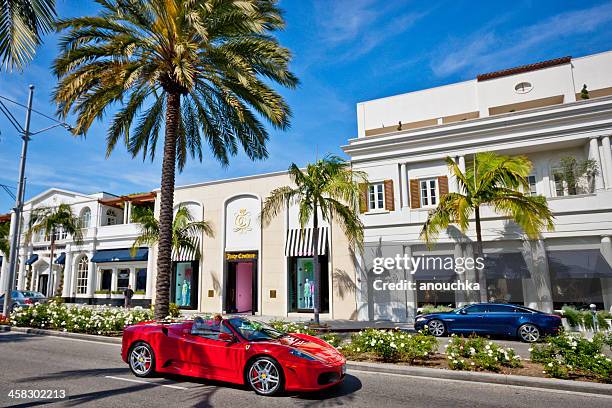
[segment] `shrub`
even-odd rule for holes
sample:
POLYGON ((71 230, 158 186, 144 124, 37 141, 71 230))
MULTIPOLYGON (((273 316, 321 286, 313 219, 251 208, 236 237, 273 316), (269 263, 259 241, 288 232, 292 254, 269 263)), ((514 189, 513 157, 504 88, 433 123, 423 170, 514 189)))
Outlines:
MULTIPOLYGON (((577 310, 573 307, 565 306, 562 309, 564 317, 566 317, 568 323, 571 328, 575 329, 582 326, 589 330, 593 330, 593 317, 590 310, 577 310)), ((596 316, 598 324, 600 330, 607 330, 611 327, 606 320, 609 318, 610 313, 603 311, 597 311, 596 316)))
POLYGON ((345 355, 356 357, 364 353, 372 353, 383 360, 389 362, 396 362, 400 361, 404 362, 413 363, 417 360, 424 360, 434 355, 438 348, 438 342, 435 337, 425 333, 409 334, 399 331, 392 331, 372 329, 368 329, 353 335, 350 344, 341 348, 341 350, 345 355))
POLYGON ((459 337, 452 335, 446 350, 449 367, 454 370, 465 370, 478 369, 490 371, 500 371, 502 367, 522 367, 520 358, 512 348, 504 348, 482 337, 472 336, 468 338, 459 337))
POLYGON ((419 309, 419 314, 423 314, 440 313, 448 312, 454 310, 450 307, 439 305, 435 306, 430 304, 425 305, 419 309))
POLYGON ((181 313, 179 306, 175 303, 170 303, 169 305, 169 309, 168 313, 170 317, 175 318, 176 318, 180 317, 181 313))
POLYGON ((39 304, 29 307, 15 309, 11 315, 11 324, 15 326, 23 326, 72 332, 103 335, 116 334, 121 332, 125 326, 153 319, 152 310, 136 307, 132 309, 114 308, 105 306, 89 307, 68 306, 64 304, 52 301, 45 304, 39 304))
POLYGON ((334 347, 338 348, 342 340, 341 339, 337 334, 330 333, 326 333, 319 336, 320 338, 328 343, 334 347))
POLYGON ((530 350, 532 361, 542 363, 544 367, 544 373, 551 377, 558 378, 566 378, 573 376, 582 375, 606 382, 612 382, 612 359, 602 353, 603 347, 611 343, 610 335, 596 333, 590 340, 581 335, 573 335, 562 332, 560 335, 546 338, 546 343, 534 345, 530 350))
POLYGON ((315 335, 316 331, 310 328, 304 323, 291 322, 285 321, 278 320, 269 322, 271 326, 278 330, 289 333, 295 333, 302 334, 315 335))

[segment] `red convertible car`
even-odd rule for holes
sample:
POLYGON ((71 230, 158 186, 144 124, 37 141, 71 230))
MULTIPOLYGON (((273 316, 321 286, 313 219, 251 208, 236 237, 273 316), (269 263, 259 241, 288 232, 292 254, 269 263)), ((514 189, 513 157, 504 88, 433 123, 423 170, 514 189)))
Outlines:
POLYGON ((346 360, 336 349, 321 339, 306 334, 292 334, 281 332, 266 324, 239 317, 230 317, 223 320, 198 318, 194 320, 175 323, 145 322, 128 327, 124 330, 122 342, 122 358, 130 367, 133 373, 139 377, 151 376, 155 373, 184 375, 247 385, 260 395, 271 395, 284 391, 314 391, 330 387, 341 382, 345 376, 346 360))

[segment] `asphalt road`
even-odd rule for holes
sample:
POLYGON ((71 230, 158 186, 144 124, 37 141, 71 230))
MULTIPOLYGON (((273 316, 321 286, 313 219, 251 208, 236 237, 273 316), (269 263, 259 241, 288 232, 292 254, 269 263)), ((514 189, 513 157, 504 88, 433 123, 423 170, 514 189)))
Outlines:
POLYGON ((242 387, 190 378, 176 377, 141 380, 134 377, 119 357, 120 345, 63 338, 10 333, 0 333, 0 406, 15 407, 38 406, 65 407, 81 405, 99 407, 283 407, 337 406, 350 407, 454 407, 517 407, 524 408, 581 406, 586 407, 612 407, 612 396, 597 395, 531 388, 412 377, 398 375, 350 371, 342 385, 322 393, 285 395, 278 397, 260 397, 242 387), (41 400, 10 399, 9 390, 35 390, 39 389, 65 390, 68 399, 41 400))

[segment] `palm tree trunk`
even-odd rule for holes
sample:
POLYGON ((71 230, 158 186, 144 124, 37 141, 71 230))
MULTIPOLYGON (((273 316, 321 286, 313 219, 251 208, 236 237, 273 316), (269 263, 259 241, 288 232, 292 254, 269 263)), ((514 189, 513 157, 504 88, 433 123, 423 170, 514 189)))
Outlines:
MULTIPOLYGON (((474 258, 483 257, 484 259, 481 225, 480 210, 479 206, 475 206, 475 222, 477 243, 474 258)), ((480 285, 480 298, 475 301, 480 301, 487 302, 487 284, 486 279, 485 270, 480 270, 478 273, 478 281, 480 285)))
POLYGON ((314 320, 315 324, 320 324, 320 319, 319 315, 320 311, 320 289, 321 273, 320 258, 318 252, 318 242, 319 238, 318 225, 318 220, 317 205, 315 204, 313 216, 313 241, 312 248, 313 246, 314 269, 314 320))
POLYGON ((180 115, 180 93, 168 91, 167 98, 164 149, 162 168, 159 227, 156 292, 154 318, 163 319, 167 317, 169 313, 170 277, 171 271, 172 233, 176 154, 176 144, 180 115))
POLYGON ((50 234, 50 254, 49 275, 47 285, 47 291, 46 295, 48 299, 53 297, 53 267, 54 249, 55 243, 54 234, 55 230, 53 228, 50 234))

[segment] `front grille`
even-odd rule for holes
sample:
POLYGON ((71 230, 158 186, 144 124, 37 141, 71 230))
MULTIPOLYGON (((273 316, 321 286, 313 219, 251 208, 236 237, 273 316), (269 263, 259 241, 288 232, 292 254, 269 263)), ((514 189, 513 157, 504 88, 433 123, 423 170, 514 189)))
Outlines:
POLYGON ((320 385, 324 385, 336 382, 340 379, 340 374, 336 372, 327 372, 319 375, 318 380, 318 384, 320 385))

